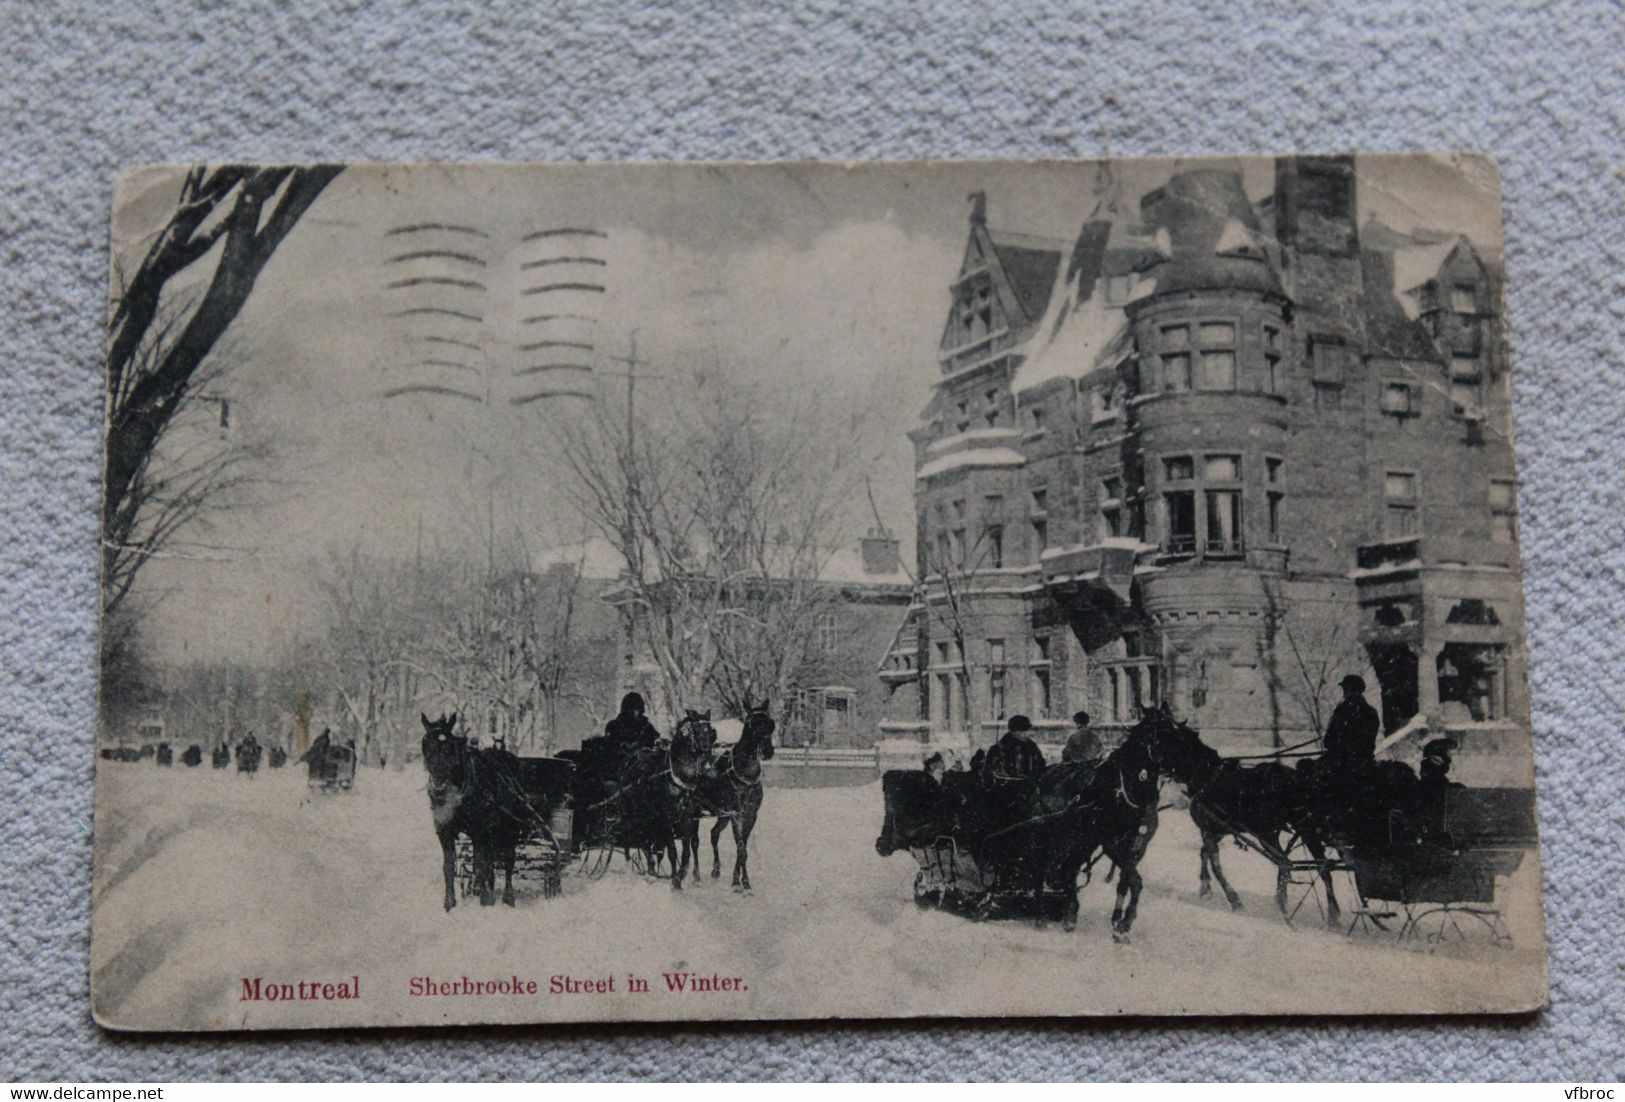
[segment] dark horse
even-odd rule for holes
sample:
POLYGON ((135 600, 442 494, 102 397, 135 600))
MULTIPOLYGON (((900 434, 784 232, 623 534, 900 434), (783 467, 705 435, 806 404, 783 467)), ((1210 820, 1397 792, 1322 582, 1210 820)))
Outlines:
POLYGON ((1062 928, 1076 929, 1080 878, 1104 855, 1116 868, 1118 883, 1111 923, 1114 940, 1128 941, 1144 883, 1137 868, 1158 826, 1158 801, 1163 775, 1186 781, 1193 746, 1200 745, 1196 733, 1161 708, 1149 708, 1119 746, 1097 766, 1064 764, 1046 769, 1039 779, 1034 849, 1051 857, 1042 873, 1044 882, 1068 894, 1062 928))
POLYGON ((1200 895, 1211 896, 1210 869, 1232 910, 1242 910, 1242 901, 1226 879, 1218 856, 1221 840, 1244 833, 1258 843, 1278 868, 1276 903, 1285 915, 1290 874, 1287 864, 1293 836, 1303 843, 1317 865, 1327 896, 1327 924, 1336 929, 1341 915, 1325 853, 1325 828, 1322 817, 1315 812, 1316 793, 1309 777, 1277 760, 1249 766, 1224 758, 1197 738, 1187 749, 1186 783, 1190 814, 1201 835, 1200 864, 1200 895))
POLYGON ((429 776, 428 791, 434 828, 441 847, 445 910, 456 906, 456 840, 460 834, 469 837, 473 852, 473 882, 482 906, 495 905, 495 865, 501 860, 506 874, 502 902, 511 906, 515 903, 513 876, 516 846, 530 810, 525 804, 524 790, 517 782, 517 760, 503 749, 470 747, 467 737, 456 734, 457 714, 432 721, 420 714, 425 731, 421 745, 423 761, 429 776))
POLYGON ((698 879, 699 820, 707 815, 717 817, 710 834, 713 857, 712 879, 721 878, 719 839, 724 829, 731 825, 736 852, 732 883, 734 890, 746 893, 752 891, 748 871, 748 842, 757 820, 764 798, 762 762, 773 757, 775 751, 772 739, 776 724, 769 712, 769 700, 765 699, 753 705, 748 702, 741 736, 735 745, 721 753, 716 760, 714 774, 702 777, 697 786, 696 813, 691 823, 688 845, 695 853, 695 874, 698 879))
POLYGON ((670 862, 672 889, 680 891, 691 861, 698 867, 696 813, 698 786, 714 773, 710 757, 717 735, 710 722, 710 713, 686 710, 667 745, 642 749, 627 755, 620 768, 615 797, 619 814, 614 830, 615 845, 644 852, 652 871, 662 854, 670 862), (679 842, 683 850, 680 862, 678 852, 679 842))

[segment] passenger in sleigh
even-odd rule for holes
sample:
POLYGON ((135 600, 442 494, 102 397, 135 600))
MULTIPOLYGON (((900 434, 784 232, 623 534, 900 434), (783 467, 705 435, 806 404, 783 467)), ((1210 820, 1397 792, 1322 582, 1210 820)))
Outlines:
POLYGON ((1436 738, 1424 745, 1416 792, 1424 840, 1438 842, 1447 845, 1451 843, 1447 813, 1450 790, 1465 788, 1462 784, 1448 780, 1448 776, 1452 763, 1452 753, 1459 748, 1457 742, 1450 738, 1436 738))
POLYGON ((646 706, 641 694, 634 691, 625 694, 621 702, 619 712, 605 727, 605 735, 612 747, 624 754, 652 748, 660 741, 661 735, 645 716, 646 706))
POLYGON ((1008 829, 1034 816, 1037 806, 1037 779, 1047 766, 1044 756, 1030 735, 1032 724, 1026 715, 1015 715, 1009 719, 1006 732, 987 752, 980 771, 980 793, 964 815, 965 833, 978 849, 984 841, 994 837, 1000 847, 1024 845, 1024 839, 1008 829))
POLYGON ((1006 731, 988 752, 982 767, 984 782, 995 785, 1011 782, 1029 782, 1042 773, 1046 765, 1043 754, 1030 735, 1032 724, 1026 715, 1015 715, 1009 719, 1006 731))
POLYGON ((948 784, 945 760, 941 752, 932 752, 924 760, 919 771, 890 770, 882 779, 885 818, 875 846, 882 857, 904 848, 932 846, 939 838, 953 835, 960 797, 955 787, 948 784))

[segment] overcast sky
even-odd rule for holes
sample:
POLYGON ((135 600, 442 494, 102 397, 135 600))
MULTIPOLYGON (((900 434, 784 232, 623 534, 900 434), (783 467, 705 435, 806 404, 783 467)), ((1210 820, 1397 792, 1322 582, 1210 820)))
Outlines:
MULTIPOLYGON (((536 275, 519 267, 558 244, 522 242, 526 233, 562 226, 593 226, 609 235, 582 248, 602 258, 603 295, 580 296, 597 323, 587 337, 599 372, 618 371, 635 328, 647 378, 638 401, 660 403, 662 388, 693 386, 695 371, 723 386, 731 378, 793 380, 885 417, 872 458, 876 491, 888 521, 907 536, 912 526, 910 450, 906 440, 937 372, 934 354, 965 239, 968 192, 986 190, 992 226, 1071 241, 1095 203, 1097 171, 1093 163, 971 163, 863 166, 363 166, 347 169, 322 195, 272 259, 229 335, 231 367, 217 388, 232 399, 236 431, 277 443, 271 501, 191 538, 208 549, 149 567, 142 585, 163 597, 149 636, 163 658, 252 653, 319 631, 306 579, 309 564, 330 549, 357 545, 380 554, 410 555, 421 522, 428 544, 459 545, 471 521, 482 532, 489 501, 500 531, 536 549, 581 537, 580 524, 561 507, 549 463, 547 418, 571 409, 570 398, 511 406, 529 384, 512 373, 530 362, 517 346, 535 334, 519 321, 537 307, 522 291, 536 275), (440 398, 382 398, 416 354, 410 323, 388 316, 402 301, 386 261, 403 247, 388 229, 432 220, 477 228, 485 322, 470 339, 487 406, 440 398)), ((1458 229, 1493 251, 1500 247, 1495 179, 1481 162, 1361 159, 1360 204, 1397 228, 1458 229)), ((173 202, 177 175, 153 169, 125 176, 113 225, 115 254, 131 265, 173 202)), ((1116 176, 1129 202, 1167 178, 1176 161, 1118 162, 1116 176)), ((1222 161, 1240 168, 1255 200, 1273 187, 1270 160, 1222 161)))

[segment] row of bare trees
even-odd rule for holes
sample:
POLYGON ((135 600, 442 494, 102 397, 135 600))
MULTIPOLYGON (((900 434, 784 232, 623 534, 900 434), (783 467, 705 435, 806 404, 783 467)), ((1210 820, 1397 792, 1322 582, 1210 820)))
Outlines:
POLYGON ((624 650, 633 668, 631 680, 653 691, 656 712, 674 718, 686 707, 709 707, 740 716, 750 700, 785 699, 815 666, 821 615, 841 601, 841 579, 830 570, 850 525, 862 512, 853 508, 863 472, 873 460, 872 419, 865 414, 837 413, 834 401, 817 394, 703 381, 662 402, 652 414, 626 419, 606 400, 562 431, 571 501, 591 530, 615 549, 625 568, 613 596, 621 611, 624 650))
POLYGON ((592 593, 579 561, 558 561, 541 570, 534 569, 520 550, 501 552, 477 566, 451 554, 399 563, 354 551, 331 554, 317 576, 326 624, 313 653, 340 713, 336 720, 356 737, 358 748, 367 760, 398 760, 420 734, 418 711, 432 709, 461 712, 475 735, 502 739, 513 749, 547 753, 576 733, 560 730, 564 715, 578 716, 594 727, 603 723, 612 697, 615 670, 613 621, 594 613, 592 593))

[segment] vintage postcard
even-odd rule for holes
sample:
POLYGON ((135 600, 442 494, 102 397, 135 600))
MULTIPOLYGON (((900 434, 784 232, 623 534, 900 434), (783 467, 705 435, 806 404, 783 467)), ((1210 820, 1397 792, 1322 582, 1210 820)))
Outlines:
POLYGON ((1119 161, 735 165, 159 167, 126 171, 113 209, 92 956, 95 1020, 115 1030, 203 1030, 459 1023, 1043 1015, 1520 1012, 1545 1005, 1546 981, 1496 168, 1472 155, 1321 155, 1119 161))

